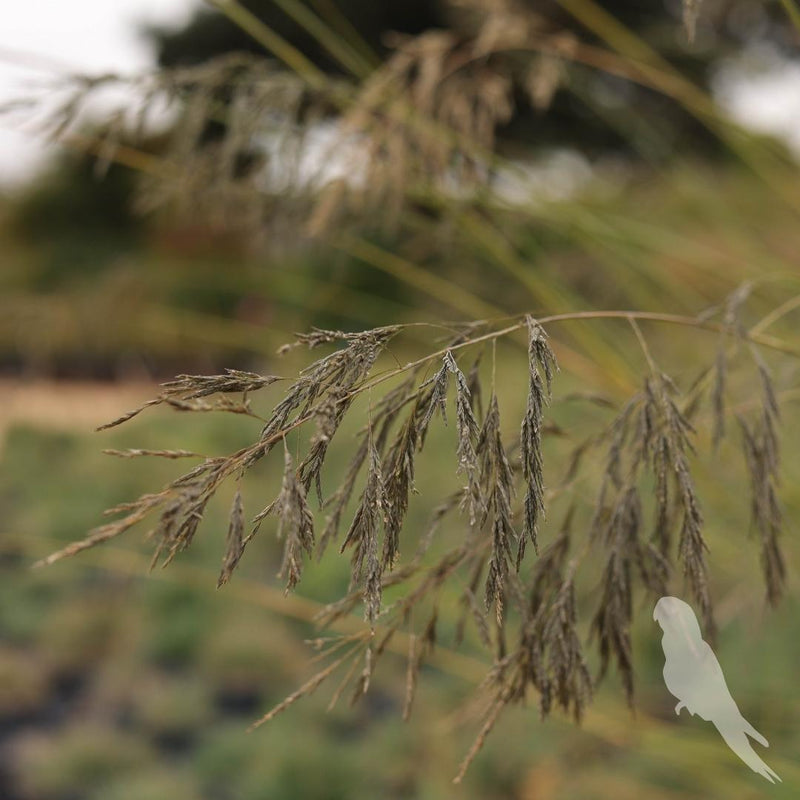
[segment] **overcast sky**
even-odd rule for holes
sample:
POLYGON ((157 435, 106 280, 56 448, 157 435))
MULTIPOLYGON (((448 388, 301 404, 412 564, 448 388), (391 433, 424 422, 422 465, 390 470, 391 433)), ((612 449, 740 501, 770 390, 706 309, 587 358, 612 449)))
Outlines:
MULTIPOLYGON (((134 72, 154 63, 147 42, 138 34, 139 27, 147 22, 177 27, 188 18, 192 10, 202 5, 202 0, 24 0, 17 2, 6 1, 0 20, 0 104, 10 99, 23 97, 38 87, 40 94, 45 82, 65 71, 89 73, 116 72, 134 72)), ((754 75, 735 68, 728 70, 716 84, 718 100, 739 120, 754 127, 783 135, 800 154, 800 63, 787 64, 763 48, 743 60, 760 63, 760 72, 754 75)), ((0 187, 18 183, 30 176, 52 148, 21 123, 21 114, 0 116, 0 187)))
MULTIPOLYGON (((5 0, 0 18, 0 103, 22 96, 62 70, 91 73, 114 72, 133 72, 152 64, 153 56, 147 44, 137 33, 139 25, 146 23, 180 25, 203 0, 23 0, 17 3, 5 0)), ((20 114, 10 118, 0 116, 0 185, 7 185, 24 180, 41 161, 48 147, 28 130, 20 130, 20 114)))

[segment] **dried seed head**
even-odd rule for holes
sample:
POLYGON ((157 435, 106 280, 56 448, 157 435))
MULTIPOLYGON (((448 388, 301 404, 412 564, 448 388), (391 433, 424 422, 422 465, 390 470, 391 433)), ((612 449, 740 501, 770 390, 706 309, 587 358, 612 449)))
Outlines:
POLYGON ((227 537, 226 551, 217 585, 218 588, 228 582, 244 551, 244 517, 241 491, 237 487, 230 514, 229 527, 227 537))
POLYGON ((525 414, 521 425, 520 442, 522 471, 526 486, 524 505, 524 525, 517 552, 517 570, 524 556, 526 541, 530 539, 538 553, 538 526, 540 518, 545 515, 542 439, 543 409, 550 399, 553 374, 558 369, 555 357, 547 343, 547 338, 542 328, 532 317, 528 316, 526 322, 528 333, 528 357, 529 387, 525 414))
POLYGON ((480 458, 482 495, 487 499, 483 523, 487 514, 492 516, 491 548, 485 588, 485 602, 487 609, 494 604, 498 626, 502 620, 505 586, 512 557, 512 544, 518 544, 518 536, 513 526, 511 505, 515 492, 512 473, 501 437, 499 408, 496 395, 492 394, 486 416, 478 437, 477 450, 480 458))
POLYGON ((380 611, 382 588, 381 584, 383 565, 379 557, 378 537, 380 524, 385 503, 385 490, 380 457, 370 436, 368 443, 368 469, 365 487, 361 495, 359 506, 339 552, 344 552, 349 546, 353 548, 351 577, 350 586, 351 590, 362 582, 362 574, 366 564, 366 577, 363 590, 367 619, 373 626, 380 611))
POLYGON ((303 566, 303 550, 310 557, 313 552, 314 540, 313 517, 306 500, 305 488, 298 478, 289 449, 285 445, 284 460, 284 472, 281 490, 274 507, 274 511, 278 516, 277 538, 284 541, 283 560, 277 577, 287 580, 286 591, 292 590, 301 578, 303 566))
MULTIPOLYGON (((284 472, 279 495, 254 517, 252 533, 245 537, 242 494, 234 494, 219 585, 228 581, 263 519, 275 513, 284 550, 280 573, 289 589, 296 585, 316 542, 307 495, 313 482, 327 517, 317 552, 335 537, 363 469, 366 473, 357 506, 340 550, 351 550, 351 586, 348 595, 327 605, 317 619, 329 626, 363 604, 369 627, 346 654, 268 714, 265 720, 321 684, 338 664, 349 663, 333 701, 349 686, 356 700, 367 690, 383 652, 398 648, 401 630, 411 627, 405 712, 410 713, 423 659, 434 652, 439 627, 438 604, 454 580, 463 579, 456 639, 461 640, 467 619, 496 660, 484 685, 492 693, 483 728, 463 765, 468 765, 507 704, 523 701, 532 687, 538 692, 542 717, 559 707, 579 720, 594 690, 577 633, 576 591, 579 564, 592 547, 603 569, 600 598, 590 626, 600 650, 601 674, 615 661, 630 703, 633 698, 633 666, 630 635, 634 593, 639 587, 664 596, 675 558, 674 531, 678 530, 677 562, 703 615, 706 639, 714 636, 701 508, 691 466, 695 432, 674 383, 648 358, 650 374, 605 432, 587 437, 571 451, 568 482, 583 478, 582 455, 601 442, 609 446, 585 542, 571 550, 574 505, 569 507, 561 531, 545 545, 526 579, 511 567, 513 559, 519 567, 528 537, 537 545, 537 528, 543 523, 545 491, 542 446, 545 433, 571 434, 542 420, 557 367, 543 330, 532 317, 499 333, 528 329, 528 397, 518 439, 503 443, 498 396, 493 392, 482 415, 478 359, 466 377, 456 361, 464 348, 492 339, 486 323, 457 327, 457 336, 435 353, 377 376, 371 373, 377 358, 398 327, 356 333, 316 330, 298 341, 311 347, 340 345, 302 371, 273 410, 256 442, 227 456, 206 459, 159 491, 110 510, 124 516, 47 559, 47 563, 115 537, 152 514, 157 558, 168 562, 192 543, 208 504, 224 480, 241 477, 280 441, 284 444, 284 472), (436 508, 410 562, 398 564, 400 540, 414 486, 415 463, 438 410, 444 420, 450 375, 456 390, 457 470, 467 481, 436 508), (355 433, 355 453, 336 488, 322 504, 321 474, 330 444, 359 395, 370 391, 369 423, 355 433), (447 514, 468 507, 470 528, 450 547, 446 535, 435 536, 447 514), (285 441, 288 432, 313 423, 308 450, 296 469, 285 441), (376 387, 397 376, 401 381, 372 402, 376 387), (643 518, 651 495, 654 521, 650 536, 643 518), (525 484, 525 504, 516 504, 516 479, 525 484), (422 371, 438 363, 432 379, 420 382, 422 371), (397 586, 396 601, 385 605, 386 589, 397 586), (523 517, 521 535, 514 529, 517 512, 523 517), (428 620, 415 631, 414 621, 428 620)), ((778 602, 787 571, 777 539, 782 521, 777 489, 780 462, 777 394, 765 362, 754 350, 761 400, 757 415, 740 418, 743 448, 753 494, 752 507, 770 603, 778 602)), ((231 370, 223 376, 182 376, 166 384, 155 401, 189 412, 220 410, 249 413, 247 393, 278 379, 231 370)), ((727 364, 718 353, 716 365, 699 378, 715 377, 710 406, 721 437, 727 364)), ((196 455, 182 450, 110 451, 124 457, 151 455, 174 459, 196 455)), ((734 297, 727 306, 725 327, 742 334, 733 311, 739 301, 734 297)), ((562 486, 551 496, 561 499, 572 486, 562 486)), ((703 385, 697 383, 690 392, 697 398, 703 385)))
POLYGON ((469 511, 470 524, 474 526, 479 516, 485 512, 486 501, 483 496, 479 479, 479 467, 475 447, 480 431, 472 406, 472 395, 468 381, 458 366, 450 350, 444 356, 446 368, 454 375, 456 384, 456 416, 458 440, 457 452, 458 462, 458 471, 464 473, 468 482, 464 498, 469 511))
POLYGON ((779 409, 769 369, 754 349, 760 380, 762 400, 760 413, 755 423, 751 425, 742 416, 738 417, 741 432, 745 464, 750 478, 751 490, 751 521, 759 536, 761 544, 761 560, 768 602, 775 607, 783 596, 786 574, 785 562, 779 542, 779 538, 783 525, 783 513, 777 495, 777 486, 779 479, 779 437, 777 431, 779 409))

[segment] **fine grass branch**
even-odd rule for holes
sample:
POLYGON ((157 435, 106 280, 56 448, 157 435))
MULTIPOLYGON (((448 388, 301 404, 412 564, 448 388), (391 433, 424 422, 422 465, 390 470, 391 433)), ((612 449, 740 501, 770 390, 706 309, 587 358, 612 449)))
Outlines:
MULTIPOLYGON (((634 311, 580 312, 534 317, 525 314, 506 325, 490 320, 448 325, 443 345, 408 363, 383 367, 391 343, 414 323, 353 332, 315 329, 283 348, 330 349, 291 378, 231 370, 216 376, 182 375, 162 386, 162 394, 101 428, 116 427, 157 404, 186 413, 217 411, 258 418, 261 431, 251 444, 225 456, 202 456, 188 450, 109 450, 116 457, 201 458, 200 463, 159 490, 107 511, 118 518, 37 563, 51 564, 122 535, 148 518, 155 518, 149 537, 156 545, 152 563, 166 566, 191 545, 210 503, 225 482, 237 481, 217 586, 233 581, 248 545, 271 516, 283 550, 279 574, 288 592, 295 588, 311 558, 336 558, 327 546, 339 539, 338 552, 351 558, 351 580, 347 594, 325 605, 317 620, 324 629, 363 606, 365 634, 259 722, 266 721, 340 671, 344 673, 334 698, 349 690, 353 701, 364 695, 392 638, 415 621, 409 642, 404 715, 411 713, 420 669, 439 639, 443 609, 456 595, 462 612, 455 638, 485 649, 494 660, 483 687, 493 698, 476 743, 462 766, 461 776, 506 707, 536 693, 542 718, 558 707, 580 721, 596 684, 614 662, 630 705, 634 704, 635 682, 630 634, 637 593, 659 597, 680 581, 700 608, 707 637, 714 637, 713 588, 702 500, 692 471, 702 411, 707 410, 712 448, 732 434, 719 418, 737 412, 768 601, 775 605, 781 599, 786 573, 780 542, 778 394, 758 346, 797 356, 790 343, 744 327, 741 316, 747 293, 741 291, 702 318, 634 311), (638 390, 622 404, 617 414, 555 463, 546 458, 546 438, 564 432, 546 416, 560 379, 548 332, 557 324, 626 320, 643 353, 645 370, 638 390), (463 484, 435 508, 426 529, 410 531, 407 519, 418 466, 433 428, 454 419, 456 440, 451 467, 463 484), (640 325, 668 324, 717 333, 719 345, 699 379, 684 390, 658 365, 640 325), (527 402, 513 438, 503 409, 509 399, 496 383, 494 363, 482 358, 484 348, 523 332, 527 339, 527 402), (247 522, 242 478, 279 444, 283 445, 283 476, 276 496, 247 522), (331 489, 327 458, 345 418, 366 413, 343 478, 331 489), (730 401, 731 344, 747 357, 760 397, 749 411, 730 401), (590 574, 584 568, 589 553, 601 571, 601 587, 589 618, 579 619, 576 596, 590 574), (250 395, 281 382, 285 394, 263 418, 250 410, 250 395), (548 505, 564 497, 570 504, 555 535, 548 519, 548 505), (600 671, 592 676, 584 649, 587 630, 598 651, 600 671), (586 467, 589 450, 602 459, 599 473, 586 467), (452 539, 442 525, 447 519, 463 533, 452 539), (315 495, 321 514, 313 513, 309 493, 315 495), (361 395, 370 400, 366 410, 355 402, 361 395), (487 399, 483 384, 492 369, 487 399)), ((571 401, 598 402, 589 391, 565 395, 571 401)))

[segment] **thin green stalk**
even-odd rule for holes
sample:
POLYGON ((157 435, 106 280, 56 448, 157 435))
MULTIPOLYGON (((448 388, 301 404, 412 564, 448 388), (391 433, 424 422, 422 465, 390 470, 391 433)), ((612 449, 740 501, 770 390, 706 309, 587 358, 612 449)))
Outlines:
POLYGON ((764 317, 755 325, 750 330, 751 335, 760 333, 765 330, 781 318, 792 311, 800 307, 800 295, 796 295, 787 300, 764 317))
POLYGON ((794 0, 781 0, 782 5, 793 25, 800 32, 800 8, 794 0))
POLYGON ((310 0, 317 10, 320 17, 327 18, 332 28, 338 31, 342 38, 346 40, 353 49, 359 51, 363 61, 371 69, 377 68, 380 64, 379 56, 345 15, 334 0, 310 0))
POLYGON ((236 0, 207 0, 209 4, 215 7, 270 52, 282 61, 314 88, 321 89, 326 85, 327 79, 323 72, 315 65, 297 48, 275 32, 236 0))
POLYGON ((333 243, 335 247, 365 263, 402 280, 409 285, 419 289, 447 306, 467 315, 480 318, 502 316, 502 310, 476 296, 468 290, 448 280, 442 278, 364 239, 345 234, 333 243))
MULTIPOLYGON (((356 77, 363 78, 371 72, 371 65, 364 60, 362 56, 353 50, 346 38, 336 34, 329 26, 312 12, 308 6, 296 0, 271 0, 310 34, 335 58, 356 77)), ((238 0, 230 0, 238 5, 238 0)))

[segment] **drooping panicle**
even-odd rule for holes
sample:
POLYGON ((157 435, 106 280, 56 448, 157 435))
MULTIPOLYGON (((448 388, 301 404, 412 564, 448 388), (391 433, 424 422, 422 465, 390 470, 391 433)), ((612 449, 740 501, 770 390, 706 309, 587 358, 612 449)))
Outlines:
POLYGON ((362 583, 362 577, 366 566, 366 577, 363 581, 363 591, 366 608, 366 617, 373 626, 380 610, 382 588, 381 583, 383 564, 379 556, 378 536, 385 503, 385 490, 380 458, 371 435, 367 442, 367 476, 358 507, 348 532, 341 546, 340 553, 352 547, 350 590, 362 583))
POLYGON ((228 535, 227 533, 226 551, 217 585, 218 588, 228 582, 244 551, 244 515, 241 490, 237 488, 230 513, 228 535))
POLYGON ((484 522, 487 516, 491 514, 491 548, 485 588, 485 602, 487 609, 494 604, 498 624, 502 620, 505 587, 512 555, 512 543, 518 543, 518 536, 512 522, 512 503, 515 493, 513 475, 501 437, 499 405, 494 392, 491 397, 476 448, 480 458, 482 492, 486 500, 486 510, 480 524, 484 522))
POLYGON ((456 388, 456 416, 458 440, 457 450, 458 464, 458 471, 463 473, 467 479, 465 501, 469 512, 470 524, 474 525, 477 518, 483 511, 485 503, 479 480, 479 468, 475 445, 480 433, 480 429, 472 408, 472 396, 467 379, 456 363, 451 351, 448 350, 444 357, 445 365, 455 378, 456 388))
POLYGON ((301 577, 303 566, 303 551, 310 557, 313 553, 314 541, 313 516, 307 502, 305 489, 298 477, 290 451, 285 445, 284 462, 284 473, 281 491, 275 503, 274 510, 279 519, 277 533, 278 538, 284 542, 282 563, 277 577, 287 580, 286 592, 293 589, 301 577))
POLYGON ((757 419, 750 424, 741 414, 738 419, 742 435, 742 443, 746 466, 751 483, 751 523, 759 535, 761 547, 761 561, 768 601, 773 606, 777 605, 783 594, 786 576, 786 566, 779 539, 783 524, 783 513, 777 494, 780 461, 779 410, 770 370, 756 349, 752 347, 752 353, 756 361, 761 383, 761 408, 757 419))
POLYGON ((558 369, 555 357, 547 342, 547 337, 543 329, 532 317, 528 316, 526 322, 528 333, 528 362, 529 384, 526 408, 521 427, 520 442, 522 471, 526 489, 524 503, 524 519, 523 532, 519 539, 517 555, 517 570, 523 560, 527 539, 531 541, 538 553, 538 525, 545 512, 542 446, 542 432, 543 410, 550 400, 553 374, 558 369))

